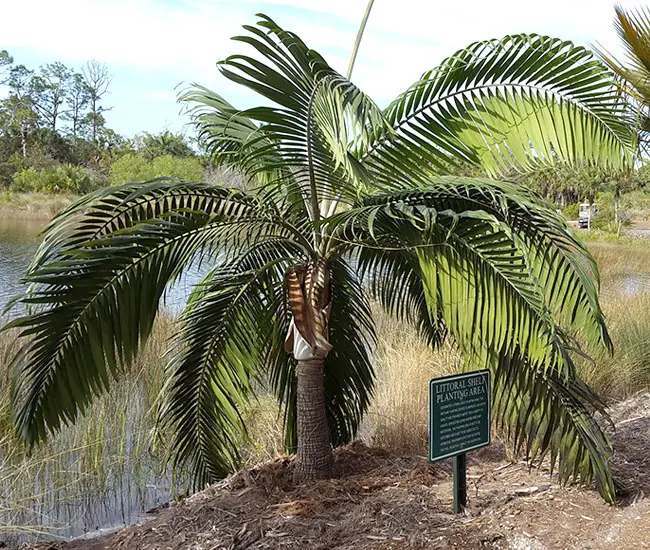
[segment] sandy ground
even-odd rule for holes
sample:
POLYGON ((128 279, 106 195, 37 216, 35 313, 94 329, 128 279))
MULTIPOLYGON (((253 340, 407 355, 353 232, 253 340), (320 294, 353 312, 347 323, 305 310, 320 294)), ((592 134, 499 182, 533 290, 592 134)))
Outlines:
POLYGON ((469 454, 468 506, 464 514, 452 514, 452 481, 450 461, 430 466, 424 457, 401 456, 355 444, 336 452, 339 478, 296 487, 291 484, 292 462, 285 458, 239 474, 158 512, 151 520, 102 539, 36 545, 39 550, 82 550, 153 549, 168 550, 357 549, 361 550, 475 548, 530 550, 557 549, 631 549, 650 548, 650 473, 650 393, 642 394, 617 405, 611 412, 617 428, 613 438, 615 450, 614 467, 618 479, 630 490, 615 507, 605 504, 593 489, 561 486, 544 469, 530 471, 525 463, 508 461, 500 444, 469 454))

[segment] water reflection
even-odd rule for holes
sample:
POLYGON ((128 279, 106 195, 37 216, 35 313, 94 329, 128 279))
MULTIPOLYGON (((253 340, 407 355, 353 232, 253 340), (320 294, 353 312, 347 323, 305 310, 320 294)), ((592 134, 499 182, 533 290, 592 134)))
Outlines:
POLYGON ((110 418, 97 415, 90 419, 81 421, 77 429, 66 429, 52 441, 38 448, 33 458, 11 457, 17 448, 10 443, 0 445, 0 541, 11 546, 49 538, 72 538, 103 529, 117 528, 136 523, 147 510, 165 503, 186 491, 186 484, 182 477, 176 477, 172 469, 149 449, 148 433, 152 423, 146 421, 143 406, 143 391, 135 386, 129 393, 128 405, 121 415, 114 408, 124 397, 105 399, 101 407, 96 407, 92 410, 110 410, 110 418), (94 423, 107 433, 105 439, 95 435, 89 440, 83 433, 90 429, 87 423, 94 423))
POLYGON ((644 274, 635 274, 633 275, 628 275, 621 277, 618 285, 617 285, 620 292, 628 296, 632 296, 638 294, 648 292, 650 291, 650 275, 644 274))
POLYGON ((616 276, 602 286, 600 294, 601 298, 631 297, 641 294, 650 292, 650 274, 637 273, 625 274, 616 276))
POLYGON ((42 227, 41 223, 28 220, 17 219, 13 220, 0 219, 0 312, 4 308, 9 299, 21 293, 24 287, 21 281, 38 245, 39 239, 38 235, 42 227))
MULTIPOLYGON (((0 219, 0 314, 10 299, 24 292, 25 288, 22 280, 40 241, 39 235, 42 228, 42 223, 38 221, 18 219, 13 220, 0 219)), ((173 313, 180 313, 193 286, 198 282, 208 270, 206 266, 196 264, 190 266, 185 272, 165 294, 164 308, 173 313)), ((17 311, 11 311, 11 315, 16 315, 17 311)))
MULTIPOLYGON (((76 429, 66 429, 54 441, 39 449, 33 459, 16 457, 16 444, 12 443, 7 426, 8 416, 3 408, 7 397, 0 396, 0 535, 0 542, 15 545, 44 538, 72 538, 100 529, 118 527, 134 523, 149 509, 163 504, 186 489, 186 482, 175 474, 161 458, 149 450, 151 423, 149 411, 151 404, 151 384, 141 380, 129 380, 118 386, 92 410, 95 416, 81 420, 76 429), (102 434, 94 439, 99 428, 102 434)), ((38 246, 42 224, 28 220, 5 220, 0 220, 0 312, 11 298, 22 293, 25 289, 22 278, 38 246)), ((165 309, 175 313, 181 310, 193 286, 208 269, 194 264, 165 295, 165 309)), ((5 384, 0 379, 0 388, 7 388, 5 384)), ((12 310, 14 316, 20 310, 12 310)))

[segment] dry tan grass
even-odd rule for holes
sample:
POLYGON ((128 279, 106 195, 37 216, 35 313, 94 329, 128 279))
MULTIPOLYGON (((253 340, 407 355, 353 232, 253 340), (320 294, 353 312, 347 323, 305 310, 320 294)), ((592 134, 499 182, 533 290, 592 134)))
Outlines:
POLYGON ((250 467, 278 457, 284 455, 284 443, 282 419, 282 414, 274 397, 268 393, 252 402, 245 414, 245 419, 248 431, 247 441, 243 443, 242 453, 245 466, 250 467))
POLYGON ((598 263, 601 276, 601 303, 614 346, 614 354, 610 355, 603 347, 588 347, 584 350, 594 361, 577 359, 578 370, 585 381, 610 402, 623 399, 639 391, 650 388, 650 245, 644 242, 632 243, 588 243, 598 263))
POLYGON ((421 453, 425 452, 427 437, 429 381, 433 378, 457 372, 461 361, 459 354, 451 345, 445 345, 440 350, 434 351, 421 340, 412 328, 378 312, 379 342, 376 354, 377 376, 377 385, 374 398, 363 429, 363 438, 370 444, 398 451, 421 453))
POLYGON ((16 193, 6 192, 0 194, 0 216, 4 218, 9 218, 32 219, 46 222, 72 203, 78 197, 71 195, 51 195, 40 193, 16 193))

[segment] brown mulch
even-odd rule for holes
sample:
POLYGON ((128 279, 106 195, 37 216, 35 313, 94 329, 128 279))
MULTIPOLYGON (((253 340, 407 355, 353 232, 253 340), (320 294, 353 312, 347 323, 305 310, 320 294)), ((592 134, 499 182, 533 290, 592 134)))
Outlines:
POLYGON ((650 548, 650 464, 650 392, 619 403, 611 412, 618 429, 613 437, 615 452, 615 472, 629 491, 617 506, 607 506, 593 489, 560 486, 544 469, 530 471, 525 462, 509 462, 501 444, 468 454, 468 506, 464 514, 452 514, 452 478, 450 461, 430 465, 424 457, 402 456, 357 443, 336 451, 337 478, 295 487, 292 482, 292 460, 286 457, 238 474, 157 513, 152 520, 102 539, 36 545, 41 550, 119 550, 171 550, 356 549, 360 550, 474 548, 551 549, 625 549, 650 548))

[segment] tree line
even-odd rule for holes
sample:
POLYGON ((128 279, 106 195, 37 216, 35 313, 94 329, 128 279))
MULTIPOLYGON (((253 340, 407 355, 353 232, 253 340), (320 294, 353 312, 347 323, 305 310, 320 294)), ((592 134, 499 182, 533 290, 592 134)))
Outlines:
POLYGON ((125 178, 157 177, 163 175, 182 175, 187 172, 195 176, 202 174, 202 165, 190 143, 183 135, 165 131, 158 134, 142 133, 131 139, 126 138, 107 126, 105 113, 113 108, 105 102, 110 90, 112 77, 107 65, 91 58, 82 67, 70 67, 58 61, 45 64, 34 70, 18 63, 8 51, 2 50, 0 54, 0 187, 17 191, 71 192, 78 193, 113 183, 119 183, 125 178), (153 162, 160 157, 172 157, 168 160, 153 162), (172 173, 159 173, 162 168, 172 173))

